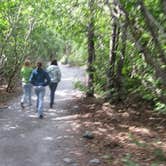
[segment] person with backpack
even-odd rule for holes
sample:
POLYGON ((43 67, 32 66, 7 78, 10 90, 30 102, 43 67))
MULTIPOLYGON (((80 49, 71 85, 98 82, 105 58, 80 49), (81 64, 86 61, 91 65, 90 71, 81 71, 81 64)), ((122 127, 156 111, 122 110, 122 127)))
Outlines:
POLYGON ((33 70, 29 80, 30 82, 34 87, 35 92, 37 97, 37 104, 36 104, 38 116, 41 120, 43 117, 43 105, 45 93, 45 88, 50 82, 50 78, 47 72, 42 68, 42 64, 41 62, 37 62, 36 64, 36 68, 33 70))
POLYGON ((26 101, 29 105, 30 107, 31 103, 31 96, 32 86, 30 82, 29 83, 29 79, 33 69, 31 66, 31 64, 30 60, 28 60, 26 59, 22 68, 21 69, 22 84, 23 90, 23 95, 21 99, 21 107, 23 108, 25 107, 24 103, 25 105, 26 101))
POLYGON ((61 72, 58 66, 57 60, 56 59, 52 61, 50 66, 48 66, 47 71, 50 77, 51 81, 49 85, 50 91, 50 108, 53 108, 55 93, 57 87, 59 82, 60 82, 61 78, 61 72))

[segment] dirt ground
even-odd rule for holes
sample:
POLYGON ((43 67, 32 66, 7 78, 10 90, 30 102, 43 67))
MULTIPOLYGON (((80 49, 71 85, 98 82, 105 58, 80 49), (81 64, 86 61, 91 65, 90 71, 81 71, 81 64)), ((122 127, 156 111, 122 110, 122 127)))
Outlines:
POLYGON ((137 107, 136 105, 132 107, 126 107, 123 105, 110 105, 109 103, 105 103, 100 99, 86 98, 82 98, 75 101, 79 109, 78 113, 78 120, 79 128, 82 132, 86 130, 91 131, 94 135, 94 139, 87 141, 86 146, 90 153, 95 153, 103 157, 104 161, 111 166, 150 166, 166 166, 166 114, 160 114, 149 109, 144 105, 137 107))
POLYGON ((61 82, 58 87, 56 94, 55 104, 51 110, 49 107, 49 89, 47 86, 44 102, 44 119, 38 119, 36 112, 36 97, 33 91, 32 100, 32 106, 25 105, 25 109, 21 109, 20 105, 20 101, 21 97, 18 92, 8 94, 3 91, 0 96, 2 100, 0 110, 0 166, 69 166, 90 166, 95 164, 103 166, 109 166, 102 158, 95 153, 89 153, 88 149, 86 149, 87 140, 83 136, 84 131, 79 130, 77 123, 77 115, 70 112, 71 108, 75 111, 75 102, 79 97, 80 99, 82 95, 78 90, 74 89, 74 82, 81 78, 82 70, 76 67, 63 66, 60 66, 62 73, 62 78, 61 82))
POLYGON ((14 99, 14 98, 19 96, 20 94, 21 96, 22 91, 20 87, 18 88, 14 91, 10 93, 6 92, 6 86, 0 86, 0 109, 7 107, 8 104, 10 100, 14 99))
POLYGON ((35 95, 33 99, 33 105, 30 109, 28 106, 25 110, 21 110, 19 104, 21 90, 19 90, 15 93, 8 94, 1 89, 0 94, 0 134, 0 159, 1 163, 0 166, 45 166, 88 166, 92 165, 109 166, 166 166, 166 115, 160 114, 153 111, 144 104, 128 106, 117 104, 119 105, 110 105, 109 103, 105 103, 102 99, 86 98, 77 91, 73 90, 73 85, 72 80, 81 72, 77 70, 79 69, 62 66, 63 73, 64 73, 62 82, 57 92, 57 102, 53 109, 49 109, 49 92, 47 91, 45 102, 45 118, 41 121, 37 119, 34 111, 35 107, 35 95), (93 135, 93 139, 84 138, 83 134, 88 131, 93 135), (100 163, 89 163, 93 159, 99 159, 100 163), (72 160, 72 162, 64 162, 65 158, 72 160))

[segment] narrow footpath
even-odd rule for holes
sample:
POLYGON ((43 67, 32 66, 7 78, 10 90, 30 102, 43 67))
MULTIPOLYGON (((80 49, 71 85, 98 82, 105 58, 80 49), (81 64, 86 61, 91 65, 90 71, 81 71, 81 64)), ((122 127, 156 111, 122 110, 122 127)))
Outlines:
MULTIPOLYGON (((62 79, 59 85, 57 90, 55 99, 56 103, 52 109, 49 108, 49 91, 48 86, 45 97, 44 114, 44 119, 38 119, 35 112, 36 98, 34 93, 32 99, 33 101, 33 105, 22 110, 20 106, 20 97, 10 101, 8 108, 2 109, 0 111, 0 166, 88 166, 91 159, 96 157, 88 154, 84 148, 85 141, 81 134, 77 131, 77 127, 75 121, 75 116, 70 114, 68 111, 68 107, 73 101, 73 100, 78 97, 82 95, 78 90, 74 89, 74 81, 78 80, 83 79, 83 70, 79 68, 60 65, 60 68, 62 72, 62 79)), ((101 166, 101 162, 99 165, 101 166)))

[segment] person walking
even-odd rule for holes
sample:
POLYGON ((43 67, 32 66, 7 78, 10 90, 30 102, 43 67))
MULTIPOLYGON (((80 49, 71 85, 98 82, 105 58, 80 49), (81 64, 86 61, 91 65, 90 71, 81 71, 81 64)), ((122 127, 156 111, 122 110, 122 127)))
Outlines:
POLYGON ((31 66, 30 60, 25 60, 23 67, 21 69, 22 85, 23 89, 23 95, 21 99, 21 106, 22 108, 26 107, 24 105, 24 103, 28 103, 30 107, 31 103, 31 96, 32 86, 30 82, 29 83, 29 79, 33 69, 31 66))
POLYGON ((56 59, 52 61, 50 66, 48 66, 47 71, 50 77, 51 81, 49 85, 50 91, 50 108, 53 108, 54 100, 55 92, 59 82, 60 82, 61 78, 61 72, 58 66, 57 60, 56 59))
POLYGON ((49 85, 50 81, 50 78, 47 72, 42 68, 42 64, 41 62, 37 62, 36 64, 36 68, 32 71, 32 73, 30 77, 30 82, 34 87, 35 92, 37 97, 37 104, 36 104, 38 116, 41 120, 43 117, 43 106, 45 91, 45 86, 49 85))

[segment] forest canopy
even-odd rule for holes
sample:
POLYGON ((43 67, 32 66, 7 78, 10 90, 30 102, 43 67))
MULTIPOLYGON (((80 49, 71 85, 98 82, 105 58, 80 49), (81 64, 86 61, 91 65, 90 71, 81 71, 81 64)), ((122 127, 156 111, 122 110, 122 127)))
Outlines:
POLYGON ((77 85, 85 91, 87 96, 94 96, 94 94, 98 94, 102 96, 107 100, 111 102, 123 102, 134 98, 146 101, 152 105, 157 111, 166 112, 166 18, 166 0, 132 0, 128 1, 124 0, 49 0, 0 0, 0 82, 1 86, 5 84, 8 92, 14 90, 18 85, 18 81, 20 77, 20 69, 24 60, 28 58, 34 62, 39 59, 46 61, 56 58, 64 63, 69 63, 72 65, 87 65, 87 70, 88 78, 86 87, 78 82, 77 85))

